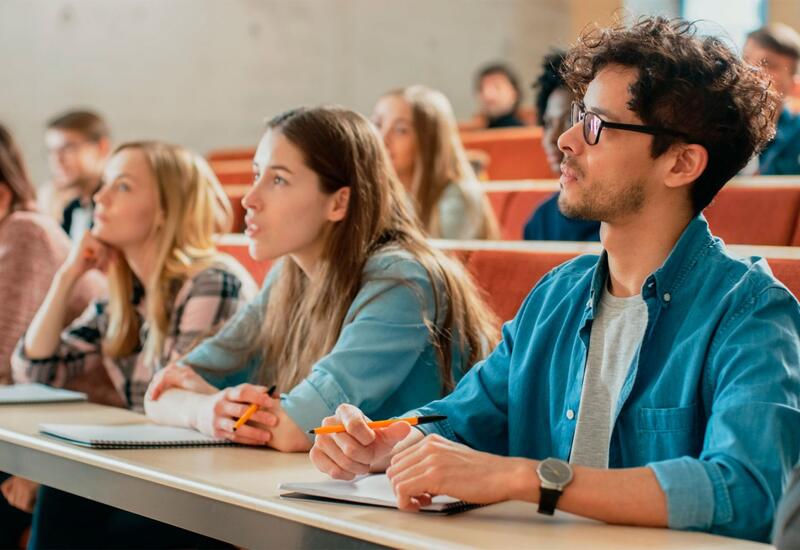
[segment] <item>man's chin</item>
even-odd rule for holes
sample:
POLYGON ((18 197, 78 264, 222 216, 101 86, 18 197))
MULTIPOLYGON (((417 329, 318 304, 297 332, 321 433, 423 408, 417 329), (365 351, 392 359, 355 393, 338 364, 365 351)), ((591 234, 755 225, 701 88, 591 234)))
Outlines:
POLYGON ((557 204, 559 210, 563 216, 570 219, 586 221, 599 221, 596 215, 592 210, 592 209, 585 205, 578 205, 570 204, 561 197, 560 196, 557 204))

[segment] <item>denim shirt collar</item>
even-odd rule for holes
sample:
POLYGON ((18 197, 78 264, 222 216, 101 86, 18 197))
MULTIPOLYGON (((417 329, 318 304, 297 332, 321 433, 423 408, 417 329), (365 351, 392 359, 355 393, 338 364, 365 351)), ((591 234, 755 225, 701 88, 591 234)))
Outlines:
MULTIPOLYGON (((700 213, 692 219, 686 227, 662 266, 645 279, 641 291, 643 298, 647 300, 655 295, 664 307, 668 307, 675 293, 686 281, 696 266, 700 258, 715 242, 704 216, 700 213)), ((589 300, 586 306, 589 311, 588 319, 592 319, 608 277, 608 262, 607 253, 604 249, 596 265, 592 280, 589 300)))

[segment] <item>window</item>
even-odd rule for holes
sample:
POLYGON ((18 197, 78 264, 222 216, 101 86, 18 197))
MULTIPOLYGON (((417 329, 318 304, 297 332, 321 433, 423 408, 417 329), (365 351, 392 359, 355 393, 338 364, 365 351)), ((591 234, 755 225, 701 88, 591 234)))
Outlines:
POLYGON ((767 4, 766 0, 681 0, 681 17, 691 21, 697 20, 698 31, 702 34, 717 36, 730 41, 737 51, 741 51, 747 34, 765 24, 767 4))

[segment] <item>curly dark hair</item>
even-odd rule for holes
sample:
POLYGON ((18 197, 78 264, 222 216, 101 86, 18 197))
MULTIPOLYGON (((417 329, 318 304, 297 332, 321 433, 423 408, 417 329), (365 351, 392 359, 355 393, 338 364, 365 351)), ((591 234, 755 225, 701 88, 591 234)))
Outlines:
POLYGON ((562 50, 555 50, 544 57, 542 64, 542 72, 532 85, 533 89, 537 90, 534 101, 537 115, 537 121, 540 126, 544 125, 544 115, 549 97, 558 88, 567 87, 561 73, 564 60, 566 56, 566 51, 562 50))
POLYGON ((680 140, 701 145, 708 151, 708 166, 694 183, 691 192, 693 207, 696 213, 706 207, 726 182, 740 171, 754 154, 759 152, 775 135, 775 114, 781 103, 762 70, 747 65, 717 37, 697 37, 694 23, 679 19, 670 20, 663 17, 643 17, 630 27, 619 24, 610 28, 587 30, 568 53, 561 71, 567 84, 579 98, 583 97, 589 84, 604 67, 614 64, 639 69, 638 79, 630 88, 631 98, 627 106, 646 124, 680 131, 685 137, 662 135, 654 136, 651 151, 653 158, 658 157, 680 140))

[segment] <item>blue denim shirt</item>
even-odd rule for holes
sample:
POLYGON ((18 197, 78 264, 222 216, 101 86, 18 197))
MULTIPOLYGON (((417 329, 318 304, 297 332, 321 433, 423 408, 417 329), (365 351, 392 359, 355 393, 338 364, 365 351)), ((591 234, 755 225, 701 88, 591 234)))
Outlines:
MULTIPOLYGON (((800 308, 796 299, 772 275, 764 259, 736 259, 728 254, 722 242, 711 235, 704 217, 700 216, 691 221, 663 266, 648 277, 641 290, 648 309, 648 324, 619 396, 610 444, 609 468, 651 467, 667 498, 670 528, 710 531, 736 537, 767 540, 783 484, 800 451, 800 308)), ((420 427, 491 453, 540 459, 554 457, 569 460, 578 414, 593 318, 607 277, 607 257, 581 256, 549 272, 530 293, 515 318, 504 325, 502 341, 487 359, 472 369, 449 396, 419 409, 416 414, 446 414, 449 420, 420 427)))
MULTIPOLYGON (((336 407, 343 403, 355 404, 374 418, 389 418, 442 396, 442 380, 436 351, 425 319, 433 320, 435 309, 433 287, 424 267, 406 252, 391 249, 371 256, 365 266, 362 286, 349 308, 340 335, 332 350, 317 361, 306 378, 281 396, 281 407, 304 432, 319 425, 323 418, 334 414, 336 407)), ((260 354, 253 354, 252 342, 259 337, 271 289, 283 264, 278 263, 270 272, 258 296, 235 316, 214 336, 205 340, 183 358, 182 362, 194 366, 204 378, 217 387, 227 387, 243 382, 263 383, 260 354)), ((457 382, 463 373, 461 366, 464 355, 453 345, 453 376, 457 382)), ((443 319, 447 310, 440 304, 438 318, 443 319)), ((440 288, 438 295, 440 300, 445 295, 440 288)))
POLYGON ((776 135, 773 141, 769 143, 759 157, 759 175, 795 175, 800 174, 800 114, 793 114, 788 108, 784 108, 777 123, 776 135))

